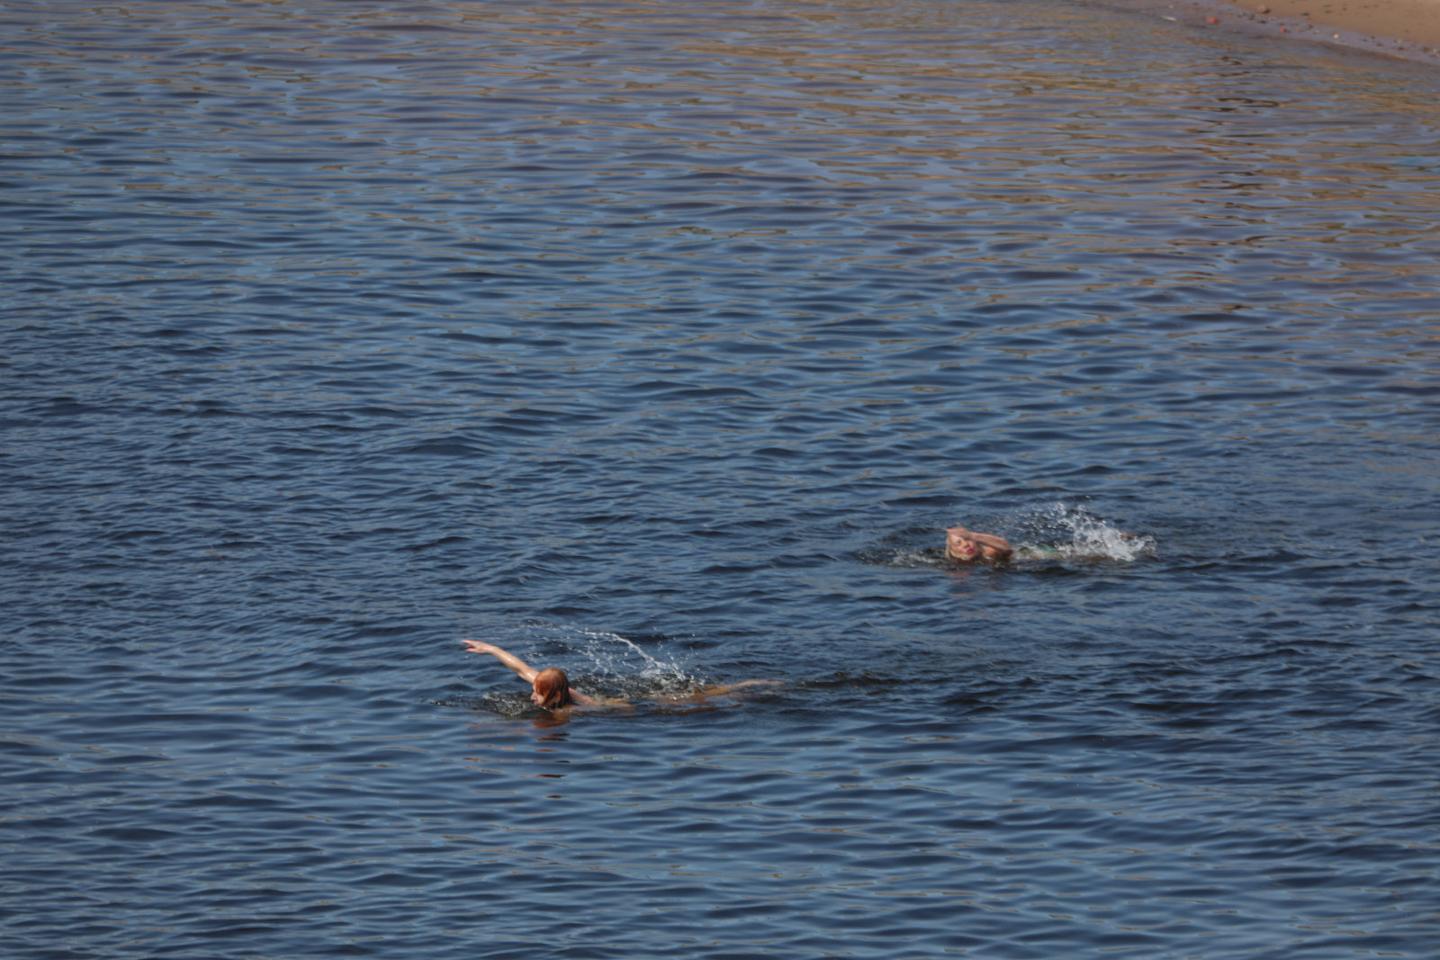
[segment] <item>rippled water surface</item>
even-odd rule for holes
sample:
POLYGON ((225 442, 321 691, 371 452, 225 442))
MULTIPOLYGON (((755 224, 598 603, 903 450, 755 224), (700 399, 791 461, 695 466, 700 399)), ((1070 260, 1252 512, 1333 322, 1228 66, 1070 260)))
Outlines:
POLYGON ((1416 66, 1050 2, 597 2, 0 3, 0 604, 1 956, 23 958, 660 958, 1432 957, 1440 934, 1440 581, 1437 320, 1440 316, 1440 75, 1416 66), (552 719, 527 708, 523 682, 459 645, 469 635, 568 669, 583 689, 636 698, 635 709, 552 719), (1007 568, 947 566, 937 549, 955 522, 1006 535, 1022 549, 1007 568), (666 699, 696 684, 773 677, 785 686, 695 704, 666 699))

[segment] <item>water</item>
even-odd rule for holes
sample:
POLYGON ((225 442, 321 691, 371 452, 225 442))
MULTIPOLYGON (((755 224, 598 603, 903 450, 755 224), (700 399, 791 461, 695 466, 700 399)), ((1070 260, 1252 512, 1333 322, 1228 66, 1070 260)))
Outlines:
POLYGON ((1437 395, 1439 79, 1432 69, 1055 3, 718 1, 713 3, 6 3, 1 10, 0 491, 0 716, 4 720, 0 955, 22 958, 518 957, 540 950, 578 957, 1431 957, 1440 932, 1437 395), (642 697, 635 710, 554 724, 525 710, 523 683, 459 646, 486 637, 595 689, 642 697), (944 527, 959 522, 1038 548, 1005 570, 936 563, 944 527), (784 690, 685 706, 642 698, 747 676, 783 679, 784 690))

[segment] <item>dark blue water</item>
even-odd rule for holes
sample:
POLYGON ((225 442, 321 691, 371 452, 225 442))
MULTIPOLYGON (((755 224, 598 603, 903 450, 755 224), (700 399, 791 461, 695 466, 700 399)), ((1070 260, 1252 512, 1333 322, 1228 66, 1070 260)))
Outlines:
POLYGON ((601 2, 0 4, 0 611, 0 956, 22 958, 707 958, 1431 958, 1440 937, 1440 382, 1439 75, 1421 67, 1046 2, 601 2), (638 697, 635 710, 552 722, 525 710, 525 686, 498 663, 462 651, 467 635, 567 668, 585 689, 638 697), (1028 549, 1010 568, 946 568, 934 553, 954 522, 1002 533, 1028 549), (783 690, 686 706, 653 697, 745 676, 783 679, 783 690))

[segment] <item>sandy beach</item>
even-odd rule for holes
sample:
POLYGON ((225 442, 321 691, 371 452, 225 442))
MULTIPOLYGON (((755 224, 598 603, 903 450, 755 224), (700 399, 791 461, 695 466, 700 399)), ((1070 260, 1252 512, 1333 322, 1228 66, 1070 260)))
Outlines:
POLYGON ((1121 0, 1121 4, 1176 21, 1214 29, 1231 29, 1256 34, 1356 48, 1383 55, 1440 64, 1440 0, 1147 0, 1121 0))

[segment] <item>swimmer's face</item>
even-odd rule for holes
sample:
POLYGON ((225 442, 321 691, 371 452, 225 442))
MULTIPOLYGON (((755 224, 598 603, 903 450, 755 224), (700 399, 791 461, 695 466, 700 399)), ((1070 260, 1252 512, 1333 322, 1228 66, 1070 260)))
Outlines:
POLYGON ((965 531, 961 528, 951 528, 946 531, 947 535, 946 546, 946 555, 954 560, 969 561, 978 559, 983 552, 980 544, 964 535, 965 531))
POLYGON ((546 668, 538 673, 532 682, 532 691, 530 698, 535 706, 551 709, 564 705, 569 701, 568 679, 564 672, 556 668, 546 668))
POLYGON ((552 709, 560 706, 564 698, 562 690, 543 690, 533 687, 529 698, 535 706, 548 709, 552 709))

